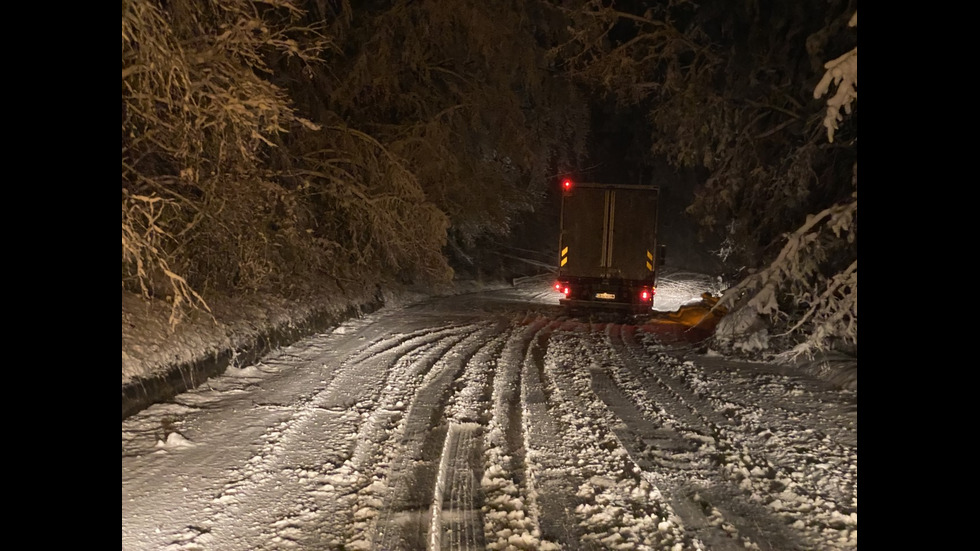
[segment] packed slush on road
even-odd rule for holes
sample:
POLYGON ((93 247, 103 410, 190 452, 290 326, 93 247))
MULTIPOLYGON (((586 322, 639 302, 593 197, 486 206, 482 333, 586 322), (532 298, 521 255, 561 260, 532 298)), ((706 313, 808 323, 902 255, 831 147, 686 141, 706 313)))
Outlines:
MULTIPOLYGON (((122 549, 237 550, 272 549, 390 550, 453 549, 845 550, 857 548, 857 393, 774 363, 740 361, 720 355, 698 342, 686 326, 657 319, 570 314, 560 307, 551 280, 539 279, 505 289, 427 300, 399 308, 386 308, 278 350, 254 365, 234 369, 170 400, 145 409, 122 422, 122 549)), ((693 276, 661 279, 654 306, 671 311, 711 290, 712 280, 693 276)))

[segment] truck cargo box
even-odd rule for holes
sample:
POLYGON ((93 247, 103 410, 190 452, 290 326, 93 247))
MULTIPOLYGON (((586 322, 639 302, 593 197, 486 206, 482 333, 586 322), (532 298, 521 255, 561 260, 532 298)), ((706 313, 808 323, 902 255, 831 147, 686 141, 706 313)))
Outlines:
POLYGON ((663 260, 663 247, 658 251, 657 241, 659 188, 653 186, 586 183, 573 184, 567 180, 563 187, 557 290, 565 295, 559 302, 567 307, 615 309, 638 313, 652 309, 657 277, 657 267, 663 260))

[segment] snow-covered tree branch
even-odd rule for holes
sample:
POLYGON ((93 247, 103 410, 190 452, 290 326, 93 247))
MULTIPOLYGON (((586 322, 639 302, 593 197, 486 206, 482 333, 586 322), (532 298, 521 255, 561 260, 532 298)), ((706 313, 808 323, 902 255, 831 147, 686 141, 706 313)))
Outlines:
MULTIPOLYGON (((839 123, 843 120, 842 109, 848 116, 851 112, 851 104, 857 100, 857 47, 843 55, 825 64, 826 72, 814 90, 814 98, 818 99, 828 93, 832 84, 837 87, 835 94, 827 100, 827 112, 822 124, 827 128, 828 140, 832 143, 839 123)), ((857 13, 855 12, 848 24, 849 27, 857 27, 857 13)))
POLYGON ((769 316, 771 326, 783 328, 780 336, 786 337, 802 329, 805 339, 787 352, 788 357, 843 345, 857 345, 857 258, 853 259, 847 267, 839 271, 827 269, 827 264, 856 241, 856 220, 857 205, 856 194, 853 201, 835 205, 809 217, 800 228, 788 235, 779 255, 765 268, 747 277, 725 293, 717 307, 732 310, 734 314, 722 319, 717 328, 716 337, 719 343, 743 351, 750 352, 769 348, 769 332, 762 320, 762 316, 769 316))

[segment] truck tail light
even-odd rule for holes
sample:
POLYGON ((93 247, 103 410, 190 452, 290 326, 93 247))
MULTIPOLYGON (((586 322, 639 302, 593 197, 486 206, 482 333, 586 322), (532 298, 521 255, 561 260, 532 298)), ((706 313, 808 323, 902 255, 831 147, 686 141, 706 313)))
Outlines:
POLYGON ((558 292, 562 292, 562 290, 563 284, 560 282, 555 282, 554 287, 554 289, 558 292))
POLYGON ((571 180, 566 178, 562 182, 562 187, 563 191, 567 192, 571 190, 573 183, 571 180))
POLYGON ((648 302, 652 300, 653 292, 649 289, 645 288, 641 290, 639 295, 641 302, 648 302))

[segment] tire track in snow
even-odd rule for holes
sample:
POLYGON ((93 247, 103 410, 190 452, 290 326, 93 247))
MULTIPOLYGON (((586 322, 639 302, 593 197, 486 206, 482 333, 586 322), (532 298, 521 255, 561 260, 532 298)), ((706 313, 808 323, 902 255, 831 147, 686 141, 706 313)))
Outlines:
POLYGON ((726 484, 717 464, 718 450, 731 448, 724 425, 730 424, 708 404, 696 398, 667 374, 661 358, 644 358, 632 337, 633 326, 609 326, 605 333, 606 340, 619 359, 606 371, 593 374, 593 383, 597 393, 624 422, 617 434, 636 463, 647 472, 652 473, 681 523, 683 530, 700 545, 723 551, 741 549, 770 549, 770 542, 779 541, 779 548, 788 550, 797 548, 784 530, 769 512, 748 501, 730 484, 726 484), (645 424, 660 425, 667 438, 647 438, 643 431, 645 424), (668 412, 676 412, 682 419, 672 418, 668 412), (704 486, 690 481, 709 481, 704 486), (650 403, 657 409, 641 406, 650 403))
POLYGON ((385 337, 366 345, 352 354, 344 363, 358 364, 385 353, 393 352, 397 354, 402 354, 418 346, 418 342, 434 335, 457 331, 463 326, 449 326, 436 329, 429 327, 406 333, 385 337))
POLYGON ((445 327, 380 339, 348 357, 326 389, 302 406, 292 418, 282 424, 244 470, 241 482, 228 487, 214 501, 233 505, 250 500, 251 495, 265 491, 283 494, 272 511, 262 511, 263 516, 273 515, 268 522, 255 521, 248 524, 268 527, 262 537, 270 549, 300 545, 305 548, 334 548, 344 544, 344 534, 357 524, 351 505, 355 502, 356 492, 372 482, 363 472, 370 466, 377 448, 384 445, 394 427, 404 414, 404 403, 432 364, 415 359, 431 357, 462 339, 478 326, 445 327), (322 440, 326 443, 314 452, 289 443, 322 440), (314 532, 295 530, 298 525, 319 527, 314 532), (341 437, 353 433, 359 435, 355 441, 341 437))
POLYGON ((566 468, 569 455, 568 442, 563 439, 563 429, 554 413, 563 409, 562 404, 558 403, 551 388, 545 384, 546 378, 544 360, 552 334, 563 325, 563 321, 553 321, 541 329, 529 345, 529 352, 525 357, 522 374, 522 406, 525 411, 523 426, 528 458, 528 488, 534 495, 538 511, 538 522, 542 538, 566 549, 591 549, 597 547, 591 543, 583 543, 583 533, 573 512, 577 504, 574 496, 584 480, 569 473, 566 468))
MULTIPOLYGON (((744 362, 724 368, 705 369, 692 363, 673 360, 664 364, 703 401, 722 409, 739 423, 725 429, 727 450, 717 456, 718 468, 731 486, 738 485, 740 499, 764 506, 768 515, 778 518, 778 524, 804 536, 807 541, 820 541, 823 549, 852 549, 856 543, 857 449, 849 443, 856 438, 856 423, 850 395, 829 387, 825 382, 767 364, 744 362)), ((699 497, 708 502, 718 498, 702 491, 699 497)), ((787 544, 780 542, 774 548, 785 548, 787 544)))
MULTIPOLYGON (((283 421, 267 430, 260 438, 261 445, 246 465, 229 473, 224 488, 213 497, 208 519, 201 525, 209 528, 215 540, 258 539, 268 541, 268 548, 295 545, 297 537, 318 540, 318 535, 297 535, 294 520, 330 517, 337 506, 317 493, 355 452, 354 442, 334 441, 315 454, 304 451, 304 447, 293 443, 321 439, 332 434, 348 434, 357 427, 363 427, 366 412, 377 400, 391 375, 399 370, 394 367, 399 357, 432 346, 470 330, 466 326, 440 328, 414 334, 407 338, 383 339, 390 345, 375 349, 381 352, 364 361, 345 361, 326 388, 286 414, 283 421), (274 499, 275 507, 254 508, 250 503, 264 503, 266 495, 282 495, 283 499, 274 499), (364 362, 372 364, 365 369, 364 362)), ((337 542, 336 533, 326 529, 326 542, 337 542)))
POLYGON ((432 522, 432 505, 440 475, 439 469, 445 441, 451 438, 445 420, 445 411, 454 392, 456 383, 480 348, 486 346, 493 328, 489 323, 449 348, 440 352, 427 376, 414 395, 395 442, 383 451, 390 466, 383 478, 387 491, 373 529, 372 548, 388 550, 413 550, 425 548, 432 522))
POLYGON ((449 428, 444 445, 432 505, 432 521, 429 533, 429 550, 481 550, 486 548, 483 509, 485 500, 481 483, 487 460, 484 451, 484 440, 492 415, 487 406, 491 401, 496 370, 501 352, 511 333, 507 320, 502 318, 497 321, 497 336, 477 351, 455 384, 456 391, 451 398, 446 410, 449 428))
POLYGON ((534 498, 528 487, 526 458, 527 452, 523 422, 526 415, 522 407, 522 372, 531 342, 548 323, 548 319, 536 314, 529 314, 517 323, 501 352, 491 396, 492 413, 485 439, 486 467, 480 484, 485 495, 484 516, 484 533, 488 550, 521 549, 555 549, 549 542, 541 541, 534 498))
MULTIPOLYGON (((673 491, 673 506, 684 518, 688 528, 713 547, 723 548, 736 542, 738 549, 747 546, 754 549, 780 551, 806 548, 804 540, 821 539, 814 529, 804 537, 800 532, 808 529, 806 522, 787 514, 779 498, 771 499, 775 494, 794 501, 801 496, 792 491, 780 493, 780 487, 798 486, 782 474, 782 469, 765 444, 766 436, 757 436, 766 431, 748 421, 753 417, 730 400, 711 395, 706 389, 732 376, 719 370, 711 374, 689 362, 682 362, 666 354, 651 355, 635 338, 632 328, 621 328, 623 351, 641 365, 648 366, 641 375, 649 375, 700 418, 713 436, 714 444, 705 442, 704 451, 709 452, 710 470, 697 477, 677 476, 673 491)), ((757 393, 755 385, 742 383, 737 394, 743 397, 749 392, 757 393)), ((752 403, 765 404, 769 401, 761 397, 752 403)), ((772 419, 771 412, 761 418, 772 419)))
POLYGON ((680 472, 695 469, 695 456, 700 443, 685 437, 682 433, 667 427, 661 417, 648 417, 637 407, 613 379, 613 375, 604 369, 590 369, 591 387, 596 396, 603 401, 621 422, 611 428, 637 464, 646 471, 665 470, 680 472))
POLYGON ((635 326, 611 325, 606 333, 609 345, 619 355, 627 369, 634 374, 635 380, 641 383, 644 391, 682 431, 689 433, 693 432, 711 438, 716 438, 719 426, 732 423, 729 419, 717 413, 714 408, 700 399, 684 387, 683 383, 672 379, 669 373, 659 368, 660 363, 647 356, 645 350, 636 341, 634 336, 635 326))
POLYGON ((482 427, 475 423, 452 423, 449 428, 442 453, 434 492, 429 533, 429 550, 434 551, 477 551, 485 548, 485 538, 483 533, 482 494, 479 481, 483 471, 482 427))
POLYGON ((543 382, 550 396, 549 407, 560 425, 565 449, 560 459, 553 460, 555 471, 570 474, 579 486, 574 494, 577 539, 566 546, 570 549, 662 549, 676 551, 696 548, 691 537, 683 532, 680 523, 658 485, 660 481, 635 463, 613 430, 622 424, 618 417, 592 390, 592 371, 606 368, 614 355, 602 339, 605 324, 587 325, 570 321, 563 331, 555 333, 544 359, 543 382))

